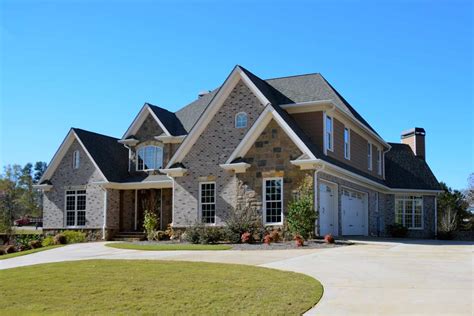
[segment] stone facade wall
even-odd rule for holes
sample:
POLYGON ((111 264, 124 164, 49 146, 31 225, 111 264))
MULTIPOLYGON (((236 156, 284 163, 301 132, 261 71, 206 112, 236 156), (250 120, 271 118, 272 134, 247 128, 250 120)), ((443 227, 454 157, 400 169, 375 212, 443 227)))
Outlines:
POLYGON ((219 165, 225 162, 263 110, 263 106, 243 82, 239 82, 225 101, 182 162, 186 167, 188 171, 185 176, 175 178, 174 190, 175 194, 173 214, 173 226, 178 227, 189 226, 200 220, 200 215, 198 209, 199 183, 203 181, 215 181, 217 193, 216 208, 216 225, 223 225, 227 214, 236 206, 237 179, 234 175, 222 169, 219 165), (245 111, 248 115, 248 127, 239 129, 235 128, 235 114, 245 111))
POLYGON ((290 161, 295 159, 303 154, 298 148, 273 119, 267 126, 245 156, 245 160, 252 165, 245 173, 236 174, 238 181, 238 194, 237 198, 239 202, 247 201, 253 207, 258 210, 262 217, 262 221, 264 221, 263 206, 263 179, 273 177, 283 177, 283 219, 285 219, 288 211, 287 206, 292 199, 292 194, 298 188, 305 176, 312 176, 312 171, 303 171, 298 167, 291 164, 290 161))
POLYGON ((86 224, 85 228, 102 228, 103 224, 103 208, 104 190, 98 185, 91 183, 104 180, 79 143, 75 140, 71 145, 50 180, 54 186, 50 191, 44 192, 43 205, 43 224, 45 229, 65 228, 65 191, 68 189, 86 189, 86 224), (80 167, 77 169, 73 169, 72 164, 73 158, 72 158, 74 150, 79 150, 80 154, 80 167))

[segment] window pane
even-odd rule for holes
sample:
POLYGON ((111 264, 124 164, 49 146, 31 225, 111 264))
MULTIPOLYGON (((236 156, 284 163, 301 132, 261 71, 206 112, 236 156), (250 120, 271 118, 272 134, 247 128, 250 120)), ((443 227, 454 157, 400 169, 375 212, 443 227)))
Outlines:
POLYGON ((85 216, 86 212, 84 211, 78 211, 77 214, 77 226, 85 226, 86 222, 86 218, 85 216))
POLYGON ((282 179, 273 179, 271 180, 266 180, 265 183, 265 219, 266 223, 278 223, 282 221, 282 212, 283 208, 282 199, 282 179))
POLYGON ((211 224, 215 223, 215 215, 216 215, 215 211, 216 207, 215 202, 215 183, 203 183, 200 185, 201 195, 201 199, 200 203, 201 213, 202 222, 211 224))
POLYGON ((75 210, 75 197, 74 195, 70 196, 68 196, 70 195, 66 196, 66 210, 75 210))
POLYGON ((75 212, 73 211, 67 211, 66 214, 66 225, 69 226, 74 226, 75 224, 75 212))
POLYGON ((405 226, 409 228, 412 228, 413 226, 413 200, 410 198, 409 198, 405 200, 405 226))
POLYGON ((237 113, 235 125, 238 128, 245 128, 247 125, 247 114, 245 113, 239 113, 238 115, 237 113))
POLYGON ((404 225, 403 218, 403 200, 399 199, 396 199, 395 204, 395 223, 399 224, 404 225))
POLYGON ((86 196, 84 195, 78 195, 77 198, 77 210, 85 210, 86 208, 86 196))
POLYGON ((414 228, 422 228, 422 210, 423 198, 421 197, 415 197, 414 202, 414 213, 415 211, 414 218, 414 228))

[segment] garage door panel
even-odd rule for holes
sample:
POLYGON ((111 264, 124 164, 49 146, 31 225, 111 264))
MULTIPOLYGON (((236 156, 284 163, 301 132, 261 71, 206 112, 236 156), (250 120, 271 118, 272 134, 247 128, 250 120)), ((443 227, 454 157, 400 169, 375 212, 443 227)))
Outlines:
POLYGON ((343 189, 342 192, 341 202, 342 206, 342 231, 343 235, 366 235, 367 233, 366 229, 367 211, 366 199, 365 198, 366 194, 359 192, 347 189, 343 189))

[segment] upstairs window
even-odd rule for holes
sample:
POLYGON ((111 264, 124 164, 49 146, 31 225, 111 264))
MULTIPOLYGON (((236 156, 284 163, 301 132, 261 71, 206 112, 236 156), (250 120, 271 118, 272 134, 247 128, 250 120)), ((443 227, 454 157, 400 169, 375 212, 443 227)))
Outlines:
POLYGON ((248 123, 248 118, 247 113, 243 112, 239 112, 235 117, 235 127, 238 128, 246 128, 248 123))
POLYGON ((372 144, 370 143, 368 143, 367 150, 368 167, 368 170, 372 170, 372 144))
POLYGON ((155 146, 145 146, 138 149, 137 154, 137 171, 157 170, 162 167, 163 161, 163 151, 161 147, 155 146))
POLYGON ((382 151, 378 149, 377 152, 377 165, 378 175, 382 175, 382 151))
POLYGON ((396 196, 395 201, 395 222, 404 226, 410 229, 423 229, 423 196, 396 196))
POLYGON ((345 159, 350 159, 350 131, 348 128, 344 128, 344 155, 345 159))
POLYGON ((332 117, 328 116, 326 116, 325 125, 325 141, 326 149, 332 151, 333 149, 333 121, 332 117))
POLYGON ((80 165, 80 154, 79 150, 77 150, 73 152, 73 159, 72 166, 73 164, 73 169, 78 169, 80 165))

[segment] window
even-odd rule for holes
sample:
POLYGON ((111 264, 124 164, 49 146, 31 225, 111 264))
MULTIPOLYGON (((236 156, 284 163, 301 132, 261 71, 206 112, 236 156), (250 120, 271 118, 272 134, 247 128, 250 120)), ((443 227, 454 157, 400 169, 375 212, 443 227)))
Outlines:
POLYGON ((371 143, 368 143, 367 151, 368 167, 369 170, 372 170, 372 147, 371 143))
POLYGON ((325 141, 326 149, 332 151, 333 149, 333 121, 332 117, 328 116, 326 116, 325 125, 325 141))
POLYGON ((264 179, 264 191, 263 198, 264 204, 265 224, 282 224, 283 208, 283 178, 270 178, 268 179, 264 179))
POLYGON ((350 132, 348 128, 344 128, 344 155, 345 159, 350 159, 350 132))
POLYGON ((404 226, 410 229, 423 229, 423 197, 419 196, 397 196, 395 200, 395 222, 404 226))
POLYGON ((73 169, 78 169, 80 165, 80 154, 79 150, 77 150, 73 152, 73 169))
POLYGON ((86 222, 86 190, 66 190, 66 226, 85 226, 86 222))
POLYGON ((137 154, 137 170, 139 171, 154 170, 158 169, 162 167, 163 157, 163 151, 161 147, 155 146, 146 146, 138 149, 137 154))
POLYGON ((200 184, 200 208, 202 223, 209 224, 214 224, 216 215, 216 195, 215 182, 205 182, 200 184))
POLYGON ((245 128, 247 127, 247 123, 248 119, 247 114, 244 112, 239 112, 235 117, 235 127, 238 128, 245 128))
POLYGON ((378 174, 381 175, 382 175, 382 151, 379 149, 377 149, 377 166, 378 174))

